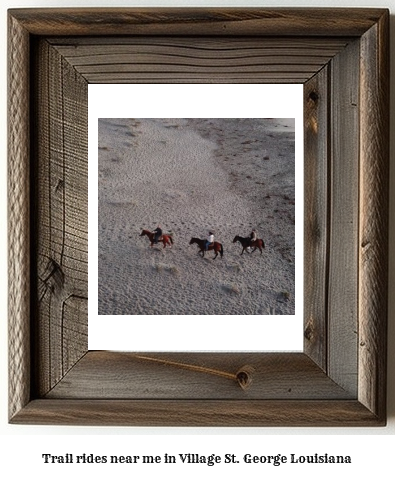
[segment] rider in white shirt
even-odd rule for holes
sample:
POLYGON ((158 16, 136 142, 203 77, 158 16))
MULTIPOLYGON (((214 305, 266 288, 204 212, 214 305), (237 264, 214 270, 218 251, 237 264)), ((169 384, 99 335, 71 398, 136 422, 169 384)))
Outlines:
POLYGON ((214 240, 214 236, 212 232, 210 231, 207 239, 205 245, 205 250, 207 251, 210 245, 213 244, 214 240))
POLYGON ((254 242, 257 240, 257 236, 256 229, 252 229, 252 233, 251 231, 249 238, 249 243, 248 247, 249 251, 250 251, 252 247, 254 242))

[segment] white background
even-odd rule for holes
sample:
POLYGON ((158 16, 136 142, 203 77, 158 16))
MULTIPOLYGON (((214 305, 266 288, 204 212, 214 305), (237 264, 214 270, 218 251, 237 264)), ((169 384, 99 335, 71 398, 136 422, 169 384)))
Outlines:
MULTIPOLYGON (((0 269, 3 273, 0 302, 2 308, 0 327, 0 432, 1 439, 0 470, 1 476, 16 476, 31 475, 44 477, 83 476, 92 473, 99 477, 114 474, 119 477, 142 476, 153 473, 177 476, 225 476, 237 476, 246 472, 250 477, 275 476, 289 476, 290 472, 301 472, 306 477, 350 476, 359 473, 359 477, 369 477, 373 475, 392 476, 394 469, 393 452, 395 444, 395 328, 394 323, 395 301, 394 294, 390 292, 389 305, 389 317, 388 426, 383 428, 313 428, 287 428, 273 429, 251 428, 231 429, 209 428, 106 428, 11 426, 7 424, 7 345, 6 234, 1 235, 0 269), (291 465, 276 467, 268 465, 217 465, 213 467, 190 465, 155 465, 140 467, 129 465, 108 466, 100 465, 44 465, 41 458, 42 453, 62 454, 66 453, 83 454, 162 455, 166 452, 175 455, 179 453, 234 453, 241 456, 245 453, 267 454, 314 453, 350 454, 353 459, 352 465, 291 465)), ((93 1, 77 2, 54 0, 50 1, 4 0, 1 5, 0 31, 1 37, 0 61, 1 75, 0 79, 1 105, 0 136, 1 224, 5 225, 7 220, 6 203, 6 64, 6 9, 18 7, 91 6, 199 6, 302 6, 341 7, 350 6, 387 7, 395 14, 395 0, 378 2, 373 0, 347 1, 332 0, 330 4, 325 0, 268 2, 262 1, 204 1, 174 0, 151 2, 135 1, 93 1)), ((395 199, 395 176, 391 169, 391 211, 390 244, 394 244, 395 222, 393 218, 395 199)), ((394 288, 395 250, 393 246, 389 256, 390 276, 390 291, 394 288)), ((394 21, 392 17, 392 54, 392 77, 394 80, 394 44, 395 40, 394 21)), ((394 120, 395 105, 393 93, 391 99, 391 120, 394 120)), ((394 160, 393 137, 391 143, 391 159, 392 165, 394 160)))

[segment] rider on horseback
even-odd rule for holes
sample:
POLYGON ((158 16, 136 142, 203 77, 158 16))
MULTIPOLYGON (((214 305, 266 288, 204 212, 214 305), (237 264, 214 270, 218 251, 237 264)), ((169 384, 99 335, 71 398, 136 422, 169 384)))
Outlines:
POLYGON ((251 240, 250 244, 251 244, 255 241, 257 240, 257 235, 255 227, 250 234, 250 242, 251 240))
POLYGON ((163 233, 162 229, 160 225, 158 225, 156 229, 152 232, 155 234, 154 239, 154 244, 158 244, 158 242, 163 233))
POLYGON ((205 245, 205 250, 208 251, 210 244, 211 246, 214 242, 214 237, 213 232, 210 231, 207 239, 205 245))
POLYGON ((253 245, 253 244, 257 239, 256 229, 254 228, 253 228, 250 234, 249 238, 249 242, 248 246, 250 249, 253 245))

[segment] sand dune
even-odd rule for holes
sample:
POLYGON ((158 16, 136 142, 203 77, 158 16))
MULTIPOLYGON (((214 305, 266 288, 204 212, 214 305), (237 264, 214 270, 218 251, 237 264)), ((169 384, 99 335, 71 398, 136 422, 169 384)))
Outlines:
POLYGON ((262 314, 266 315, 293 314, 295 307, 295 202, 294 119, 100 119, 99 124, 99 315, 167 314, 210 314, 262 314), (200 258, 196 245, 188 245, 192 237, 205 238, 209 230, 214 230, 215 238, 224 246, 224 257, 214 260, 212 251, 200 258), (158 223, 174 236, 173 248, 149 247, 148 238, 138 236, 142 228, 154 229, 158 223), (267 245, 261 256, 258 251, 240 256, 242 246, 231 243, 235 235, 248 236, 253 226, 267 245))

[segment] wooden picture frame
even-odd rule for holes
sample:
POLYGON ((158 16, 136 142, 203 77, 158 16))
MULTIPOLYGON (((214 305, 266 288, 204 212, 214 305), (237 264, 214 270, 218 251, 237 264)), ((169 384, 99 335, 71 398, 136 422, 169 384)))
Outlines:
POLYGON ((386 422, 386 355, 389 123, 389 12, 383 9, 184 9, 10 9, 9 13, 9 421, 18 424, 172 426, 383 426, 386 422), (159 353, 143 354, 87 350, 87 84, 119 82, 304 83, 305 165, 305 244, 304 353, 159 353))

